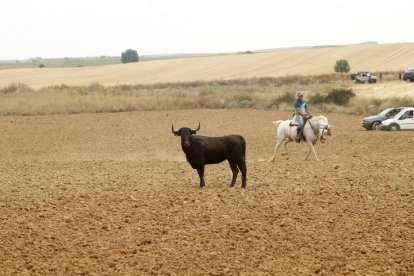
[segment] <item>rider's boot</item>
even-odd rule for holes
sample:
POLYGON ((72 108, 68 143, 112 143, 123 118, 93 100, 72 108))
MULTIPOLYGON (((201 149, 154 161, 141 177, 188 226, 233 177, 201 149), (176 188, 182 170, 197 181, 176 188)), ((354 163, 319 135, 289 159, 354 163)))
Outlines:
POLYGON ((301 137, 301 128, 298 127, 297 130, 297 134, 295 140, 297 143, 300 143, 301 137))

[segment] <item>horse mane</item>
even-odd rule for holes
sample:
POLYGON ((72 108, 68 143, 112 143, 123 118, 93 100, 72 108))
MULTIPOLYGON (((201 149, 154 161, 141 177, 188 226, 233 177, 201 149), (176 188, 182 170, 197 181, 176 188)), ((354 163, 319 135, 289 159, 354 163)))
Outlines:
POLYGON ((328 120, 326 116, 322 115, 318 115, 320 116, 315 116, 310 119, 311 123, 318 123, 322 120, 323 121, 327 124, 328 124, 328 120))

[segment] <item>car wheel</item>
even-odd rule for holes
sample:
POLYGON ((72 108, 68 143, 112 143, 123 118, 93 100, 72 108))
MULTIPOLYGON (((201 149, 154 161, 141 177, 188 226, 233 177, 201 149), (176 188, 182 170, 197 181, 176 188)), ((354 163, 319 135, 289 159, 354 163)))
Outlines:
POLYGON ((398 131, 400 129, 399 126, 400 125, 394 124, 393 124, 389 126, 389 130, 392 131, 398 131))
POLYGON ((371 125, 371 129, 374 130, 379 130, 379 127, 381 123, 377 121, 375 123, 374 121, 371 125))

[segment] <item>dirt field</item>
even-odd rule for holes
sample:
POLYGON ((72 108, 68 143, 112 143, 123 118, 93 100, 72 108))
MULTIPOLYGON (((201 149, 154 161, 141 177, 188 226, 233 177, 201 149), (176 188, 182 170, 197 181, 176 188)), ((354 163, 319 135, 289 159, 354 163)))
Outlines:
POLYGON ((333 127, 333 136, 324 144, 317 144, 316 149, 321 161, 316 163, 313 154, 306 163, 302 159, 307 150, 305 145, 290 144, 290 152, 287 156, 278 155, 275 163, 269 163, 275 141, 275 132, 271 120, 289 118, 288 113, 248 110, 195 110, 191 111, 141 112, 110 114, 88 114, 60 116, 0 117, 0 275, 150 275, 298 275, 303 274, 414 275, 414 190, 413 181, 414 139, 413 132, 368 132, 361 129, 359 116, 327 114, 333 127), (236 188, 229 188, 231 173, 228 163, 206 166, 206 189, 198 189, 198 175, 185 160, 178 138, 171 135, 171 121, 178 127, 184 125, 195 128, 201 120, 200 135, 242 134, 247 142, 248 189, 242 191, 239 177, 236 188))

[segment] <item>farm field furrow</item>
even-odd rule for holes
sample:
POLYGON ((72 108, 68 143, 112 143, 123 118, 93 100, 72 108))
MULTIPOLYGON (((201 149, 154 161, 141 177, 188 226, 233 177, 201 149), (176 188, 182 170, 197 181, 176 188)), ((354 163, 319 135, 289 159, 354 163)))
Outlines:
POLYGON ((272 121, 291 117, 289 112, 254 110, 222 110, 153 111, 121 113, 0 117, 0 270, 2 275, 149 275, 307 275, 315 273, 329 275, 348 274, 371 275, 377 274, 404 275, 414 274, 414 189, 413 182, 414 138, 411 132, 378 132, 361 130, 361 116, 326 113, 332 127, 333 136, 324 144, 317 143, 316 150, 321 161, 317 162, 311 154, 310 160, 302 161, 308 149, 304 144, 289 143, 289 155, 282 156, 282 147, 274 162, 269 162, 275 143, 275 130, 272 121), (234 188, 230 188, 231 172, 227 162, 206 167, 206 189, 198 188, 198 175, 186 161, 178 138, 172 135, 170 126, 196 128, 201 121, 200 135, 211 136, 238 134, 245 136, 247 144, 247 189, 242 191, 240 176, 234 188))

